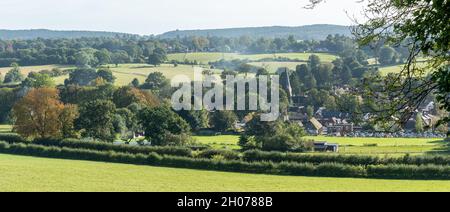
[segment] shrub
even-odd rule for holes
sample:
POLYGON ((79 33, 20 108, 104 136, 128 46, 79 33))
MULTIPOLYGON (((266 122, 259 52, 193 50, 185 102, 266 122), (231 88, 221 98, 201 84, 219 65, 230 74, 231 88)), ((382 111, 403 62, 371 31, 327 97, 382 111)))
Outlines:
POLYGON ((244 161, 266 161, 281 162, 285 161, 289 162, 310 163, 316 164, 327 163, 340 163, 352 165, 360 165, 377 164, 381 163, 381 159, 377 157, 365 156, 355 156, 333 155, 322 155, 300 154, 293 153, 271 152, 267 152, 254 150, 244 152, 243 157, 244 161))
POLYGON ((238 153, 234 151, 224 150, 220 150, 208 149, 210 150, 206 150, 199 153, 198 157, 201 158, 211 159, 215 157, 216 156, 222 156, 224 159, 229 160, 239 160, 240 158, 239 153, 238 153))
POLYGON ((423 166, 407 165, 383 165, 379 166, 368 166, 367 171, 368 177, 381 178, 406 179, 450 179, 450 167, 448 166, 427 165, 423 166))
POLYGON ((0 139, 1 141, 5 141, 9 143, 15 143, 26 142, 26 140, 19 135, 17 134, 7 133, 3 134, 4 133, 0 134, 0 139))
POLYGON ((311 163, 315 164, 328 163, 339 163, 351 165, 361 165, 365 166, 372 165, 405 164, 414 165, 425 165, 429 164, 440 165, 450 165, 450 156, 415 156, 413 157, 408 155, 400 158, 383 158, 375 156, 353 155, 337 155, 321 154, 317 155, 307 154, 285 153, 279 152, 267 152, 255 150, 250 151, 243 152, 243 160, 251 162, 261 161, 284 162, 311 163))
POLYGON ((139 146, 121 145, 117 145, 108 143, 100 142, 89 142, 73 139, 57 140, 46 139, 42 140, 36 140, 32 143, 40 145, 49 146, 83 149, 88 149, 100 151, 113 151, 126 153, 137 154, 145 154, 156 153, 162 155, 170 155, 192 157, 192 152, 189 148, 179 147, 145 147, 139 146))

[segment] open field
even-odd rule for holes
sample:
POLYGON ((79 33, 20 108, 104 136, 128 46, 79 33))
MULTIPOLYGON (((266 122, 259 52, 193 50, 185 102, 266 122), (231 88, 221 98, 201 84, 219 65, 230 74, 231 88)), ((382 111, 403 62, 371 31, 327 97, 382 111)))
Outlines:
POLYGON ((261 67, 264 68, 270 72, 270 73, 274 73, 280 68, 288 68, 291 70, 296 70, 296 68, 298 65, 305 64, 305 62, 252 62, 247 64, 257 67, 261 67))
POLYGON ((179 192, 202 191, 216 192, 223 191, 234 191, 239 192, 251 191, 255 192, 262 191, 361 191, 450 191, 450 181, 386 180, 337 178, 300 177, 247 174, 179 169, 95 162, 39 158, 8 155, 0 154, 0 191, 162 191, 179 192))
MULTIPOLYGON (((413 138, 354 138, 332 137, 326 137, 322 136, 316 137, 305 137, 308 139, 318 141, 324 141, 332 143, 337 143, 341 145, 340 154, 353 154, 376 155, 402 156, 406 154, 412 154, 416 155, 427 154, 448 154, 450 150, 449 144, 439 139, 413 138)), ((202 144, 208 144, 214 148, 223 149, 241 149, 237 144, 239 140, 239 136, 226 136, 201 136, 195 138, 202 144)))
MULTIPOLYGON (((193 79, 194 71, 194 67, 189 65, 179 65, 177 68, 170 64, 164 64, 160 66, 156 67, 150 65, 142 64, 121 64, 117 67, 113 65, 108 66, 116 77, 116 85, 121 86, 130 84, 133 79, 137 78, 141 83, 144 82, 149 74, 155 72, 159 72, 163 73, 166 77, 170 79, 177 75, 185 75, 193 79)), ((20 67, 21 71, 25 76, 31 72, 38 72, 42 70, 50 70, 53 68, 59 68, 64 69, 75 68, 68 66, 49 65, 47 66, 38 66, 20 67)), ((70 75, 66 75, 53 78, 56 84, 63 84, 65 79, 67 79, 70 75)), ((4 74, 12 68, 0 68, 0 73, 4 74)), ((211 70, 216 73, 220 73, 220 70, 211 70)))
POLYGON ((183 62, 186 60, 191 61, 196 61, 203 64, 206 64, 224 59, 225 60, 229 60, 238 59, 245 60, 245 59, 254 61, 256 60, 267 59, 288 58, 294 60, 300 60, 307 61, 310 55, 314 54, 320 56, 323 62, 331 62, 338 57, 333 55, 324 53, 287 53, 265 54, 249 54, 227 53, 223 53, 217 52, 205 53, 202 52, 198 53, 183 53, 169 54, 168 57, 169 61, 173 60, 183 62))
POLYGON ((218 149, 230 149, 237 150, 241 148, 237 145, 237 144, 239 140, 239 136, 231 135, 224 135, 220 136, 194 136, 194 137, 200 144, 204 144, 209 145, 213 148, 218 149))
MULTIPOLYGON (((74 68, 73 66, 57 65, 44 65, 42 66, 26 66, 20 67, 20 70, 23 75, 26 76, 31 72, 38 72, 44 70, 51 70, 54 68, 58 68, 63 70, 67 69, 74 68)), ((13 68, 9 67, 2 67, 4 68, 0 68, 0 72, 3 76, 9 71, 13 68)))
MULTIPOLYGON (((117 78, 116 81, 116 85, 126 85, 130 84, 133 79, 137 78, 141 83, 145 81, 147 77, 150 73, 159 72, 163 73, 168 79, 172 79, 174 76, 181 75, 185 75, 193 79, 194 73, 194 67, 190 65, 179 65, 176 67, 170 64, 164 64, 160 66, 156 67, 150 65, 142 64, 121 64, 117 67, 111 65, 110 68, 113 73, 117 78)), ((220 73, 220 70, 211 70, 215 73, 220 73)))
POLYGON ((446 142, 441 139, 413 138, 353 138, 331 137, 306 137, 316 141, 326 141, 332 143, 337 143, 341 145, 340 154, 376 154, 380 155, 384 154, 392 156, 401 156, 405 154, 412 154, 416 155, 425 154, 448 154, 450 148, 446 142))
MULTIPOLYGON (((406 66, 404 65, 395 65, 391 66, 388 66, 380 67, 380 71, 381 75, 385 76, 389 74, 390 73, 400 73, 403 69, 406 66)), ((425 68, 427 65, 427 63, 419 61, 418 66, 420 68, 425 68)), ((429 73, 431 71, 426 71, 425 74, 429 73)))
POLYGON ((0 133, 7 133, 11 132, 12 128, 12 126, 10 125, 0 125, 0 133))

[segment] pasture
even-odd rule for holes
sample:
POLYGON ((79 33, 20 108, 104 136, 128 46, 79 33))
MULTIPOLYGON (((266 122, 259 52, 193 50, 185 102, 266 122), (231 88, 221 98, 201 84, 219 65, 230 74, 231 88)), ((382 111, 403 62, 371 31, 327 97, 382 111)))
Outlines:
POLYGON ((10 133, 12 129, 12 126, 10 125, 0 125, 0 133, 10 133))
POLYGON ((207 64, 210 62, 215 62, 221 60, 232 60, 236 59, 245 60, 255 61, 265 59, 272 59, 274 60, 280 58, 287 58, 293 60, 298 60, 307 61, 312 54, 318 55, 321 58, 322 62, 331 62, 337 58, 337 56, 331 54, 321 53, 285 53, 263 54, 248 54, 228 53, 212 52, 208 53, 202 52, 197 53, 184 53, 168 54, 168 60, 170 61, 175 60, 173 61, 184 62, 185 60, 190 61, 196 61, 202 64, 207 64))
MULTIPOLYGON (((110 69, 116 77, 116 85, 122 86, 130 84, 132 80, 136 78, 142 83, 147 79, 147 77, 150 73, 159 72, 163 74, 166 78, 171 79, 178 75, 185 75, 192 79, 194 75, 194 66, 188 65, 179 65, 176 67, 171 64, 163 64, 159 66, 155 67, 150 65, 142 64, 121 64, 117 67, 113 66, 109 66, 110 69)), ((215 73, 220 73, 222 70, 211 70, 215 73)))
MULTIPOLYGON (((117 79, 115 85, 120 86, 129 85, 133 79, 137 78, 141 83, 145 81, 147 77, 150 73, 159 72, 163 73, 168 79, 170 79, 178 75, 186 75, 192 79, 194 74, 194 66, 188 65, 179 65, 176 67, 171 64, 163 64, 160 66, 155 67, 150 65, 142 64, 120 64, 117 68, 115 65, 103 66, 105 67, 109 67, 117 79)), ((66 66, 50 65, 45 66, 30 66, 20 67, 21 72, 25 76, 32 72, 38 72, 44 70, 50 70, 53 68, 69 69, 74 67, 66 66)), ((53 78, 56 85, 64 84, 64 80, 68 78, 69 74, 53 78)), ((12 68, 0 68, 0 72, 3 76, 12 68)), ((211 70, 215 73, 220 73, 220 70, 211 70)))
MULTIPOLYGON (((406 154, 420 155, 427 154, 447 154, 450 152, 450 148, 447 143, 440 139, 412 138, 352 138, 338 137, 310 136, 305 138, 309 140, 319 141, 323 141, 331 143, 336 143, 340 144, 340 154, 352 154, 390 156, 402 156, 406 154)), ((241 149, 238 145, 239 136, 230 136, 204 136, 194 137, 202 144, 209 145, 214 148, 223 149, 241 149)), ((324 153, 316 153, 320 155, 324 153)))
POLYGON ((191 192, 225 192, 229 191, 238 192, 279 192, 286 191, 290 192, 299 191, 382 191, 450 191, 450 182, 446 181, 400 180, 388 180, 366 179, 278 176, 221 172, 166 168, 120 164, 82 161, 38 158, 0 154, 0 191, 122 191, 150 191, 191 192))
POLYGON ((223 135, 221 136, 194 136, 194 138, 199 144, 208 145, 215 149, 223 149, 238 150, 241 148, 237 145, 239 140, 239 136, 231 135, 223 135))
MULTIPOLYGON (((405 65, 401 64, 402 65, 384 66, 379 68, 381 75, 385 76, 389 74, 390 73, 399 73, 404 69, 405 65)), ((419 61, 417 65, 417 67, 423 69, 427 67, 427 63, 422 61, 419 61)), ((425 73, 426 74, 430 73, 430 70, 426 70, 425 73)))
POLYGON ((259 67, 264 68, 271 73, 276 73, 276 71, 280 68, 288 68, 291 70, 296 70, 297 65, 306 64, 305 62, 252 62, 247 64, 257 67, 259 67))

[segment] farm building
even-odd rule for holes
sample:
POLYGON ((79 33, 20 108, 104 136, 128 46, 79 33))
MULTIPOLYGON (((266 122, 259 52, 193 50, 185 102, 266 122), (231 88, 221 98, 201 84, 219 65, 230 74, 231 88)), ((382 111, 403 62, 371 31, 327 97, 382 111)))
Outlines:
POLYGON ((319 152, 339 152, 339 144, 336 144, 324 142, 315 142, 314 145, 314 151, 319 152))

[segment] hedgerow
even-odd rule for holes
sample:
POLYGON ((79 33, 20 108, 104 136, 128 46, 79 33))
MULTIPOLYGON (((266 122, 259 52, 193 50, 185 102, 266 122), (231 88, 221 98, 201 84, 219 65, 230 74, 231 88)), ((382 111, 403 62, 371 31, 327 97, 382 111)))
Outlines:
POLYGON ((202 158, 213 159, 215 155, 216 156, 223 156, 224 159, 231 160, 239 160, 240 158, 240 156, 238 152, 229 150, 223 150, 209 149, 207 150, 201 151, 198 155, 198 157, 202 158))
POLYGON ((0 153, 14 154, 43 157, 66 159, 84 160, 133 164, 195 169, 238 172, 249 173, 276 174, 284 175, 305 176, 340 177, 349 177, 360 178, 364 177, 377 178, 419 179, 450 179, 450 166, 428 165, 421 166, 411 165, 379 165, 359 166, 334 163, 324 163, 317 165, 309 163, 284 162, 278 163, 261 161, 259 162, 249 162, 238 160, 214 160, 202 158, 182 157, 177 156, 161 155, 153 152, 149 154, 136 154, 111 151, 102 151, 83 149, 75 149, 64 147, 46 146, 31 144, 9 144, 6 142, 0 142, 0 153))
POLYGON ((9 143, 15 143, 26 142, 26 140, 20 136, 16 134, 10 133, 1 133, 0 136, 0 141, 5 141, 9 143))
POLYGON ((101 151, 112 151, 125 153, 138 154, 147 154, 156 153, 162 155, 171 155, 178 156, 191 157, 192 153, 191 149, 183 147, 159 147, 122 145, 118 145, 102 142, 89 142, 73 139, 57 140, 47 139, 41 140, 35 140, 33 143, 38 145, 51 146, 72 148, 79 149, 87 149, 101 151))
POLYGON ((281 162, 286 162, 311 163, 315 164, 328 163, 338 163, 352 165, 361 165, 365 166, 372 165, 385 165, 396 164, 419 165, 425 165, 429 164, 440 165, 450 165, 450 156, 411 156, 407 155, 403 157, 396 158, 390 157, 367 156, 361 155, 337 155, 322 154, 318 155, 306 154, 291 153, 273 152, 267 152, 255 150, 250 151, 243 152, 243 159, 250 162, 265 161, 270 161, 278 163, 281 162))

